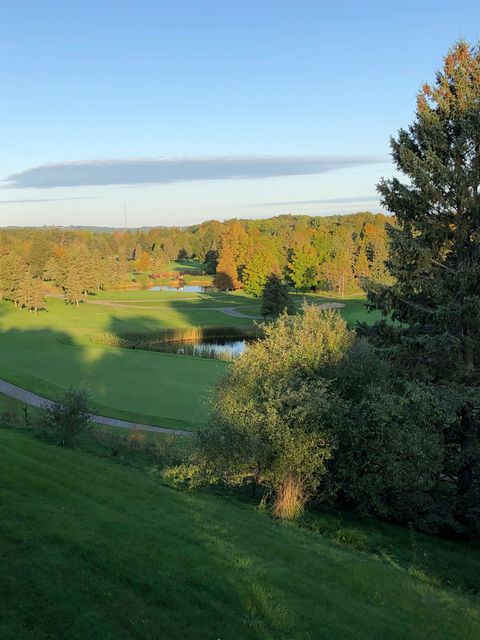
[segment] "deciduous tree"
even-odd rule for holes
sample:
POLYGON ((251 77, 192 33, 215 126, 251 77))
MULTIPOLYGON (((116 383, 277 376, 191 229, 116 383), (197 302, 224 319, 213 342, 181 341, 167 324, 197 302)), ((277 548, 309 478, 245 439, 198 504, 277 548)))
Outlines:
POLYGON ((336 363, 348 347, 352 338, 341 316, 335 312, 319 312, 316 307, 307 305, 299 316, 282 315, 276 322, 265 327, 266 337, 250 346, 247 352, 230 366, 218 386, 213 406, 210 428, 198 434, 199 443, 189 471, 197 479, 211 481, 221 480, 233 484, 253 483, 263 486, 273 500, 275 515, 289 519, 299 515, 305 502, 314 492, 326 471, 326 462, 330 458, 333 444, 328 435, 331 396, 328 383, 316 374, 318 366, 336 363))

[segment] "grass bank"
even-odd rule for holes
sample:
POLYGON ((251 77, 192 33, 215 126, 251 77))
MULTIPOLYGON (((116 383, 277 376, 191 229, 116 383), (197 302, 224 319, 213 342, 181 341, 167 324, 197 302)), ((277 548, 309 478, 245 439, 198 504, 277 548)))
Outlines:
MULTIPOLYGON (((396 559, 393 538, 391 553, 381 557, 293 525, 280 524, 248 503, 208 494, 180 492, 160 483, 158 478, 136 468, 123 466, 81 451, 62 450, 15 431, 0 429, 0 475, 2 579, 0 583, 0 634, 3 639, 144 639, 299 639, 311 638, 350 639, 474 640, 480 632, 479 599, 460 581, 451 586, 419 569, 414 558, 403 562, 396 559)), ((449 552, 442 541, 433 540, 430 544, 445 563, 462 563, 464 571, 474 575, 477 565, 471 548, 453 543, 449 552)))
POLYGON ((252 339, 259 338, 263 332, 257 327, 234 327, 193 327, 185 329, 170 328, 148 333, 134 333, 114 334, 110 333, 96 334, 89 337, 92 343, 131 349, 140 349, 156 351, 163 345, 175 342, 180 342, 210 340, 231 340, 252 339))

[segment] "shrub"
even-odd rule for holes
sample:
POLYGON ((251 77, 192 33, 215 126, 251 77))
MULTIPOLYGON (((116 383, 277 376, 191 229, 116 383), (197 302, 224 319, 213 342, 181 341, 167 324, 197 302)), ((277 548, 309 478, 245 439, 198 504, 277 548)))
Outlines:
POLYGON ((183 478, 189 477, 192 482, 225 482, 231 485, 252 484, 262 486, 273 505, 273 514, 283 518, 294 518, 301 514, 305 502, 315 492, 326 469, 326 462, 330 457, 333 443, 328 436, 332 396, 329 383, 316 374, 320 364, 331 365, 341 357, 352 339, 344 321, 337 312, 322 312, 313 306, 305 305, 302 314, 295 316, 284 314, 275 322, 264 328, 266 338, 252 344, 248 351, 229 368, 218 386, 212 404, 209 428, 197 435, 198 446, 189 467, 183 470, 183 478))
POLYGON ((330 460, 323 496, 328 492, 338 502, 361 511, 404 523, 412 522, 415 527, 431 532, 456 532, 479 536, 480 529, 480 393, 462 386, 412 382, 395 367, 382 359, 382 353, 362 339, 357 339, 343 359, 323 374, 333 380, 337 400, 331 404, 337 414, 330 437, 337 444, 330 460))
POLYGON ((61 445, 71 447, 73 446, 78 435, 86 430, 91 416, 90 407, 90 397, 87 390, 70 388, 58 401, 45 404, 41 409, 39 425, 42 432, 48 437, 54 440, 61 445))
POLYGON ((18 411, 15 406, 11 405, 7 405, 7 407, 1 411, 0 416, 0 423, 5 425, 12 426, 16 425, 20 423, 20 417, 18 411))

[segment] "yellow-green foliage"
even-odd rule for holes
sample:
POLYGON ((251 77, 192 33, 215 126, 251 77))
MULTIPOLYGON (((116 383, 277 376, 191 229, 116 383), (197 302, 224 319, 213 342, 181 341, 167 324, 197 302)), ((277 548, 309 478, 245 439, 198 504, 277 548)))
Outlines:
POLYGON ((322 312, 312 305, 305 305, 302 313, 297 316, 282 315, 277 321, 265 328, 265 339, 254 343, 243 357, 234 362, 218 385, 212 408, 210 429, 199 435, 199 446, 194 461, 199 476, 211 480, 221 480, 234 484, 253 481, 264 486, 276 501, 275 510, 280 517, 294 517, 300 513, 304 502, 315 489, 325 470, 325 463, 331 455, 332 444, 325 428, 330 419, 331 393, 327 382, 315 374, 319 366, 334 363, 341 357, 351 342, 352 336, 341 316, 335 311, 322 312))

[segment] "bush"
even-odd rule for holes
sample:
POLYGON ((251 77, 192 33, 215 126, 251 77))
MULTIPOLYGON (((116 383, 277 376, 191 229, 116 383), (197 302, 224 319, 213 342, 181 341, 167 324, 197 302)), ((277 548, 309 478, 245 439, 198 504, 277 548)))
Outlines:
POLYGON ((335 381, 336 401, 331 404, 338 414, 330 438, 337 444, 330 460, 322 498, 329 497, 338 503, 391 520, 405 523, 412 522, 415 527, 430 532, 452 532, 479 536, 480 530, 480 399, 480 394, 466 387, 414 382, 402 376, 402 372, 382 359, 382 353, 362 339, 357 339, 343 359, 322 375, 335 381))
POLYGON ((0 423, 5 425, 12 426, 18 425, 20 422, 20 416, 18 411, 15 406, 8 406, 0 412, 0 423))
POLYGON ((230 367, 219 384, 212 404, 209 428, 197 435, 198 446, 189 467, 183 470, 183 477, 195 482, 224 482, 230 485, 253 484, 263 486, 265 497, 273 502, 273 512, 278 517, 292 519, 301 514, 305 503, 315 492, 326 470, 326 462, 330 457, 333 444, 328 436, 332 395, 329 383, 316 374, 320 365, 331 365, 341 357, 351 341, 351 335, 340 315, 335 312, 321 312, 314 306, 305 305, 302 314, 290 317, 285 313, 275 322, 265 327, 265 339, 253 343, 247 352, 230 367))
POLYGON ((49 438, 55 441, 60 445, 71 447, 73 446, 77 437, 87 429, 91 414, 89 406, 90 404, 90 397, 88 391, 84 389, 77 389, 71 388, 58 401, 46 404, 41 409, 39 425, 42 432, 49 438))

